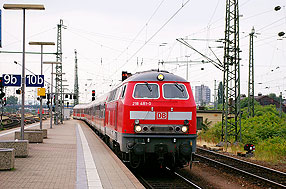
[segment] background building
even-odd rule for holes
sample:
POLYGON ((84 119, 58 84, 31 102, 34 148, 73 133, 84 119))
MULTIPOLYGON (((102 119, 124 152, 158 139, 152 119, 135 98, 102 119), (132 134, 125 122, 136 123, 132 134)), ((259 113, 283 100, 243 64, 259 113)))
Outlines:
POLYGON ((202 106, 210 103, 211 93, 211 91, 209 87, 204 85, 200 85, 202 86, 195 86, 195 101, 197 105, 202 106))
POLYGON ((269 105, 275 105, 278 111, 280 110, 280 105, 281 105, 281 107, 282 111, 286 113, 286 108, 285 104, 282 103, 280 104, 280 102, 270 97, 268 96, 270 95, 266 95, 258 94, 258 96, 255 96, 255 100, 259 102, 260 104, 260 105, 264 106, 269 105))

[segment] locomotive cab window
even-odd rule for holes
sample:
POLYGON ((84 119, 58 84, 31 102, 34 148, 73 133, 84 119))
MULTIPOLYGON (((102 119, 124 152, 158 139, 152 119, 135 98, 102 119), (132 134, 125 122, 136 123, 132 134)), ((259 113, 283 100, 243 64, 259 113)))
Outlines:
POLYGON ((155 99, 159 98, 159 88, 157 84, 153 84, 145 82, 145 83, 136 84, 133 93, 133 98, 137 99, 146 98, 150 98, 155 99))
POLYGON ((164 98, 169 99, 188 99, 188 94, 186 88, 184 84, 172 83, 170 84, 164 84, 163 87, 163 94, 164 98))

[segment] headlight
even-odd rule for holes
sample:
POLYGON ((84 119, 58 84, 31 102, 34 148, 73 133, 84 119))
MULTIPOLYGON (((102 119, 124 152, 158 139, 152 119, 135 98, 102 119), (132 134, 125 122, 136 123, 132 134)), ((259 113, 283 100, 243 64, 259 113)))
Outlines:
POLYGON ((135 125, 139 125, 139 120, 137 118, 135 121, 135 125))
POLYGON ((182 132, 185 132, 183 133, 187 132, 188 128, 187 126, 183 126, 182 128, 182 132))
POLYGON ((140 125, 136 125, 135 128, 135 132, 141 132, 142 129, 140 125))
POLYGON ((159 81, 163 81, 164 79, 164 75, 163 74, 159 74, 157 77, 157 78, 159 81))

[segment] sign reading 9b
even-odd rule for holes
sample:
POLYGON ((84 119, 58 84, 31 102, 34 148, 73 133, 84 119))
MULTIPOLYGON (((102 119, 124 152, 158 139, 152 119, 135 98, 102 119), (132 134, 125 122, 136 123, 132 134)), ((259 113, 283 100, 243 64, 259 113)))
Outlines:
POLYGON ((3 86, 21 86, 21 75, 5 74, 3 74, 3 86))

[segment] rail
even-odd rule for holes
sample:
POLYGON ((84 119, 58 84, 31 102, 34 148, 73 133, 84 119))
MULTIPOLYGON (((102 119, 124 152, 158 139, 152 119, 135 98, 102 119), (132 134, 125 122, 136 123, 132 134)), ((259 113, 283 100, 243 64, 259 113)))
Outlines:
POLYGON ((199 160, 207 161, 208 162, 227 169, 232 170, 238 173, 243 175, 248 176, 260 182, 262 182, 270 186, 274 186, 280 188, 286 188, 286 173, 269 168, 249 162, 229 156, 201 148, 197 147, 197 154, 195 154, 195 158, 199 160))
POLYGON ((149 174, 141 173, 143 174, 134 173, 138 180, 143 184, 145 188, 149 189, 164 188, 187 188, 202 189, 198 185, 176 172, 173 172, 170 168, 166 167, 165 169, 146 171, 149 174))

